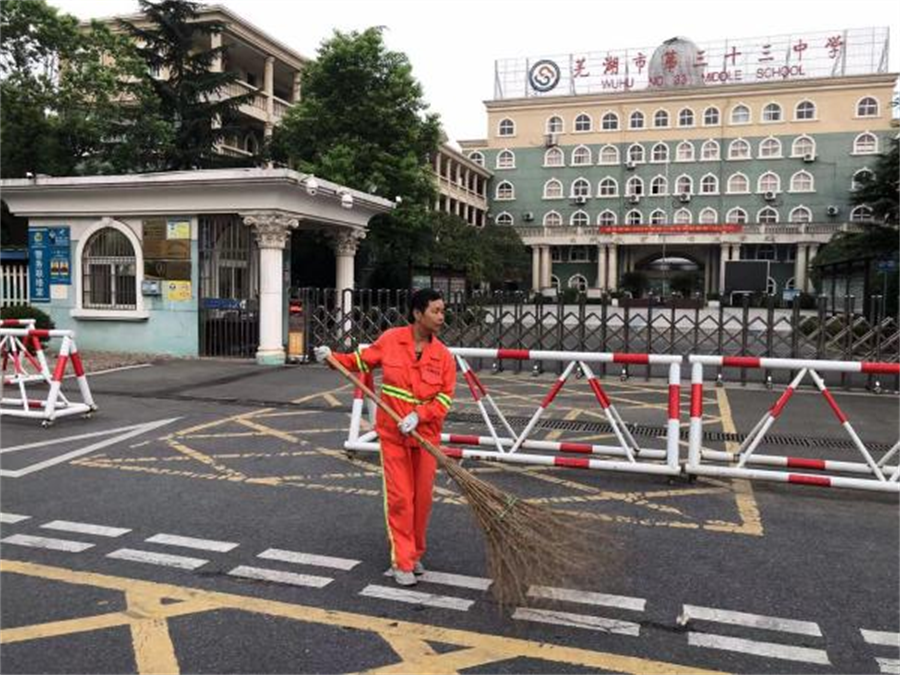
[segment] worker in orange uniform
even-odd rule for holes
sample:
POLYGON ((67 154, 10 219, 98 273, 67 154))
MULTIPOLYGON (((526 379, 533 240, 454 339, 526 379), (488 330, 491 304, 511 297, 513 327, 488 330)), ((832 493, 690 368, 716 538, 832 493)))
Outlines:
MULTIPOLYGON (((432 289, 421 289, 411 299, 411 325, 390 329, 382 334, 373 345, 350 354, 333 354, 334 358, 348 369, 364 373, 380 366, 383 372, 381 397, 402 419, 399 425, 379 408, 375 425, 381 442, 381 459, 384 484, 387 531, 391 550, 392 574, 399 585, 412 586, 425 571, 421 560, 426 548, 426 531, 430 515, 436 460, 409 436, 415 430, 432 444, 438 445, 444 419, 451 405, 456 383, 455 360, 437 336, 444 323, 444 303, 440 293, 432 289)), ((314 350, 317 361, 322 362, 333 352, 323 345, 314 350)))

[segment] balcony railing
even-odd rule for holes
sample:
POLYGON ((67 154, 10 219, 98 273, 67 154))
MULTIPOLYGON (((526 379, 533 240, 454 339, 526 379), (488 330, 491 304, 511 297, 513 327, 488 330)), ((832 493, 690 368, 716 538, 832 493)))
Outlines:
POLYGON ((240 81, 236 81, 224 86, 223 96, 229 98, 244 95, 251 92, 253 96, 246 104, 265 112, 267 110, 266 97, 264 93, 246 82, 240 81))
POLYGON ((292 104, 278 97, 273 96, 273 115, 275 120, 279 120, 283 118, 292 104))

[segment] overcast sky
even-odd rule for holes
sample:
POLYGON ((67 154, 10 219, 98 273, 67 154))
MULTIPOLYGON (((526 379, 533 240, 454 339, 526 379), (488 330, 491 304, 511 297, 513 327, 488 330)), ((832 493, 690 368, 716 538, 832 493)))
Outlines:
MULTIPOLYGON (((305 56, 314 57, 320 43, 336 30, 349 31, 376 25, 386 26, 385 38, 389 48, 407 53, 433 112, 439 113, 450 139, 485 138, 487 121, 482 101, 493 97, 494 60, 498 58, 650 47, 678 34, 702 42, 860 27, 889 26, 893 45, 889 62, 891 72, 900 72, 900 14, 896 0, 713 0, 627 0, 613 1, 553 0, 285 0, 219 0, 221 4, 305 56)), ((136 12, 137 0, 47 0, 51 4, 82 19, 136 12)))

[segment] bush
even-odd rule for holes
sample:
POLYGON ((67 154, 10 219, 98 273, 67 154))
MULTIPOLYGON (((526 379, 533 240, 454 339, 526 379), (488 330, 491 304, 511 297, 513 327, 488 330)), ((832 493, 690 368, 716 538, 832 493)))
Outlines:
POLYGON ((38 329, 45 329, 49 330, 55 328, 55 324, 47 313, 35 307, 28 305, 21 305, 17 306, 3 307, 0 311, 0 319, 35 319, 35 327, 38 329))
POLYGON ((562 292, 560 296, 562 304, 577 304, 579 301, 579 297, 580 291, 576 288, 565 288, 562 292))

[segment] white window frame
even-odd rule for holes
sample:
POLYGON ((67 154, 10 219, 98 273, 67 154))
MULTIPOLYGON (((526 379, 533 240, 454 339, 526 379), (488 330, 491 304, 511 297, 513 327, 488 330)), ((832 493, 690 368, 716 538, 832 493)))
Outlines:
POLYGON ((617 146, 611 144, 607 144, 598 149, 598 165, 603 166, 610 166, 619 165, 621 162, 620 152, 617 146), (611 149, 615 154, 615 161, 612 162, 604 161, 604 152, 611 149))
POLYGON ((676 156, 674 161, 677 163, 694 162, 695 158, 696 150, 692 142, 683 139, 676 147, 676 156), (688 147, 691 149, 688 157, 681 157, 681 149, 688 147))
POLYGON ((504 180, 497 184, 495 188, 495 201, 511 201, 515 200, 515 187, 513 183, 507 180, 504 180), (500 189, 504 186, 509 186, 510 190, 510 196, 506 197, 500 197, 500 189))
POLYGON ((644 224, 642 212, 638 209, 630 209, 625 215, 624 221, 625 225, 635 226, 644 224), (631 218, 635 213, 637 216, 637 222, 630 222, 631 218))
MULTIPOLYGON (((560 282, 559 278, 555 275, 551 274, 551 286, 558 294, 560 291, 560 282)), ((550 248, 555 248, 554 246, 550 248)))
POLYGON ((573 133, 591 133, 593 130, 593 121, 592 117, 589 113, 585 112, 579 112, 575 117, 573 121, 573 133), (578 129, 580 118, 586 118, 588 123, 588 129, 578 129))
POLYGON ((681 207, 673 213, 672 224, 677 225, 683 225, 692 224, 693 218, 691 211, 685 207, 681 207))
POLYGON ((812 223, 812 212, 809 208, 804 205, 799 205, 790 210, 789 216, 789 223, 812 223), (800 221, 795 220, 795 214, 800 212, 805 212, 809 219, 800 221))
POLYGON ((878 154, 879 141, 877 135, 869 131, 864 131, 856 136, 853 142, 852 155, 871 155, 878 154), (858 146, 860 139, 865 136, 871 136, 874 140, 874 147, 872 151, 859 151, 858 146))
POLYGON ((643 145, 639 143, 632 143, 628 148, 626 153, 627 161, 633 162, 636 164, 641 164, 645 163, 646 157, 646 153, 645 149, 643 145), (632 150, 636 148, 640 150, 640 158, 635 160, 632 156, 632 150))
POLYGON ((794 115, 793 120, 799 122, 810 122, 817 121, 818 117, 818 106, 811 99, 803 99, 794 106, 794 115), (804 118, 800 118, 799 113, 800 107, 805 104, 808 104, 812 106, 812 117, 804 118))
POLYGON ((703 120, 702 125, 706 127, 721 126, 722 117, 721 114, 721 110, 716 106, 707 106, 703 112, 703 120), (707 112, 711 110, 715 110, 716 114, 717 121, 714 123, 707 123, 707 112))
POLYGON ((516 167, 516 157, 513 151, 507 148, 502 148, 497 154, 495 158, 495 170, 514 170, 516 167), (511 158, 511 165, 501 166, 501 157, 507 157, 511 158))
POLYGON ((479 151, 473 151, 468 155, 468 159, 473 162, 480 166, 484 167, 485 159, 483 153, 479 151))
POLYGON ((756 217, 756 224, 776 224, 780 222, 780 215, 777 210, 773 207, 768 205, 763 207, 757 212, 756 217), (775 219, 773 223, 765 223, 761 220, 762 214, 767 211, 772 211, 775 215, 775 219))
POLYGON ((702 143, 700 153, 700 161, 720 161, 721 157, 721 147, 719 142, 714 139, 707 139, 702 143), (708 148, 714 148, 715 150, 712 157, 705 156, 708 148))
POLYGON ((811 172, 801 169, 792 174, 789 185, 790 185, 789 191, 792 193, 810 193, 815 192, 815 177, 811 172), (809 189, 796 189, 795 184, 796 180, 802 176, 809 177, 809 189))
POLYGON ((602 114, 600 131, 605 132, 616 131, 620 131, 620 119, 618 114, 614 111, 607 111, 602 114), (614 120, 614 126, 607 128, 606 123, 609 116, 614 120))
POLYGON ((494 221, 496 225, 506 226, 510 226, 514 224, 514 220, 513 215, 506 211, 503 211, 496 216, 494 221), (500 221, 506 217, 509 219, 509 223, 503 223, 500 221))
POLYGON ((816 140, 810 136, 804 134, 793 139, 791 147, 791 158, 801 158, 808 154, 816 155, 816 140), (811 153, 797 151, 797 147, 798 143, 808 141, 811 143, 811 153))
POLYGON ((669 162, 670 154, 670 149, 667 143, 661 141, 654 144, 651 149, 649 162, 656 164, 663 164, 669 162), (660 147, 664 147, 666 151, 665 155, 665 159, 656 159, 656 149, 660 147))
POLYGON ((569 248, 569 262, 578 262, 576 263, 590 262, 590 253, 587 247, 583 245, 574 245, 569 248), (580 255, 574 255, 577 250, 580 255))
POLYGON ((680 174, 676 179, 674 185, 674 194, 679 195, 685 193, 693 195, 694 194, 694 185, 693 178, 687 174, 680 174), (683 189, 680 184, 684 178, 688 183, 688 189, 683 189))
POLYGON ((757 184, 757 194, 763 194, 767 192, 773 192, 778 195, 781 191, 781 180, 779 175, 772 171, 766 171, 758 177, 757 184), (775 178, 776 182, 776 188, 772 190, 768 188, 763 188, 763 180, 770 176, 775 178))
POLYGON ((728 161, 747 161, 752 160, 752 148, 750 143, 745 139, 740 137, 730 140, 728 148, 728 161), (734 153, 734 149, 737 144, 742 144, 747 150, 746 156, 736 157, 734 153))
POLYGON ((750 220, 747 212, 744 208, 737 206, 739 207, 733 207, 727 212, 725 220, 726 224, 745 224, 750 220), (733 217, 738 213, 742 214, 743 219, 740 221, 733 217))
POLYGON ((660 108, 655 110, 653 114, 653 123, 652 128, 657 129, 665 129, 670 128, 671 122, 671 115, 667 109, 660 108), (666 125, 657 125, 657 115, 660 113, 664 113, 666 116, 666 125))
POLYGON ((509 138, 516 136, 516 125, 515 121, 510 118, 503 118, 498 122, 497 129, 497 137, 509 138), (512 127, 512 133, 503 133, 502 130, 507 121, 512 127))
POLYGON ((858 99, 854 107, 854 117, 858 119, 871 119, 880 117, 881 107, 880 101, 875 96, 867 95, 858 99), (860 105, 867 100, 871 100, 875 102, 875 110, 874 114, 860 114, 860 105))
POLYGON ((579 209, 574 212, 570 215, 569 222, 570 226, 578 226, 585 227, 590 224, 590 219, 589 215, 585 210, 579 209), (577 216, 583 216, 584 223, 579 224, 575 222, 577 216))
POLYGON ((591 149, 585 145, 578 145, 572 150, 570 166, 589 166, 593 164, 593 155, 591 149), (576 154, 580 151, 586 154, 586 161, 582 162, 576 162, 576 154))
POLYGON ((867 167, 862 167, 854 172, 851 178, 850 191, 855 192, 859 190, 860 186, 858 183, 858 178, 857 178, 860 173, 869 173, 874 177, 875 173, 873 170, 867 167))
POLYGON ((542 199, 548 200, 565 199, 565 192, 563 182, 556 178, 549 178, 544 184, 542 194, 542 199), (550 195, 549 191, 551 187, 558 188, 558 195, 550 195))
POLYGON ((667 223, 667 217, 665 211, 658 208, 651 212, 648 223, 651 225, 662 225, 667 223))
POLYGON ((545 132, 548 134, 560 134, 564 133, 564 120, 561 116, 557 115, 552 115, 545 121, 545 132), (559 130, 552 130, 552 124, 557 120, 559 124, 559 130))
POLYGON ((590 181, 582 176, 580 176, 573 180, 570 189, 570 198, 575 199, 581 197, 590 199, 592 196, 592 190, 590 181), (585 194, 579 194, 575 191, 580 187, 584 189, 585 194))
POLYGON ((748 176, 741 172, 735 172, 729 176, 726 186, 726 194, 750 194, 751 192, 750 186, 751 184, 748 176), (745 181, 746 189, 738 191, 732 189, 732 180, 739 176, 745 181))
POLYGON ((543 163, 543 167, 548 168, 556 168, 565 166, 565 154, 563 150, 557 146, 546 149, 544 154, 543 163), (548 163, 548 157, 551 156, 558 156, 560 159, 559 163, 548 163))
POLYGON ((625 187, 625 196, 637 195, 638 196, 644 196, 644 182, 642 178, 638 176, 632 176, 627 179, 625 187), (635 192, 634 190, 635 186, 639 186, 639 191, 635 192))
MULTIPOLYGON (((580 292, 585 292, 588 287, 587 279, 582 274, 576 273, 571 276, 567 282, 568 289, 576 289, 580 292)), ((577 247, 573 247, 570 251, 570 262, 590 262, 588 254, 588 261, 577 261, 572 259, 571 254, 577 247)))
POLYGON ((849 217, 850 222, 872 222, 874 218, 873 210, 870 206, 863 204, 862 205, 858 205, 851 209, 849 217), (864 210, 868 212, 868 218, 862 219, 858 219, 857 213, 864 210))
POLYGON ((617 225, 617 215, 615 211, 610 209, 605 209, 598 214, 597 221, 597 226, 612 226, 617 225), (605 214, 611 216, 611 222, 605 223, 604 218, 605 214))
POLYGON ((700 190, 698 194, 703 195, 719 195, 719 178, 714 174, 708 173, 701 176, 699 184, 700 186, 700 190), (711 178, 713 182, 713 190, 708 192, 704 190, 704 183, 711 178))
POLYGON ((785 122, 784 109, 782 104, 776 101, 770 101, 762 107, 760 115, 760 124, 776 124, 785 122), (777 109, 777 119, 766 119, 767 110, 773 109, 777 109))
POLYGON ((617 180, 614 177, 606 176, 598 182, 597 198, 615 198, 619 196, 619 185, 617 180), (609 181, 614 185, 614 192, 611 194, 603 194, 603 183, 609 181))
POLYGON ((696 115, 694 110, 690 107, 686 107, 679 110, 678 114, 677 125, 680 128, 694 128, 696 125, 696 115), (682 116, 685 112, 690 113, 691 120, 690 124, 682 124, 682 116))
POLYGON ((650 181, 650 186, 648 196, 653 197, 665 196, 669 193, 668 186, 668 180, 665 175, 657 174, 650 181), (661 192, 653 192, 653 185, 659 181, 661 181, 662 187, 663 188, 661 192))
POLYGON ((718 213, 715 208, 709 207, 704 207, 698 215, 698 224, 718 224, 718 213), (705 216, 711 215, 711 219, 706 219, 705 216))
POLYGON ((770 136, 761 140, 758 147, 757 154, 757 159, 779 159, 783 158, 782 143, 777 137, 770 136), (763 148, 764 144, 768 144, 772 145, 774 143, 774 148, 777 148, 776 153, 771 155, 763 155, 763 148))
POLYGON ((542 218, 542 226, 547 227, 560 227, 564 223, 563 219, 561 215, 558 211, 552 210, 545 213, 542 218), (558 219, 558 224, 551 224, 547 221, 552 218, 558 219))
POLYGON ((646 129, 646 117, 642 110, 633 110, 629 115, 629 129, 646 129), (640 127, 633 124, 633 119, 635 114, 640 115, 641 123, 640 127))
POLYGON ((729 112, 729 126, 742 126, 752 124, 752 111, 749 105, 739 102, 733 106, 729 112), (747 111, 747 121, 735 121, 735 114, 740 107, 747 111))

